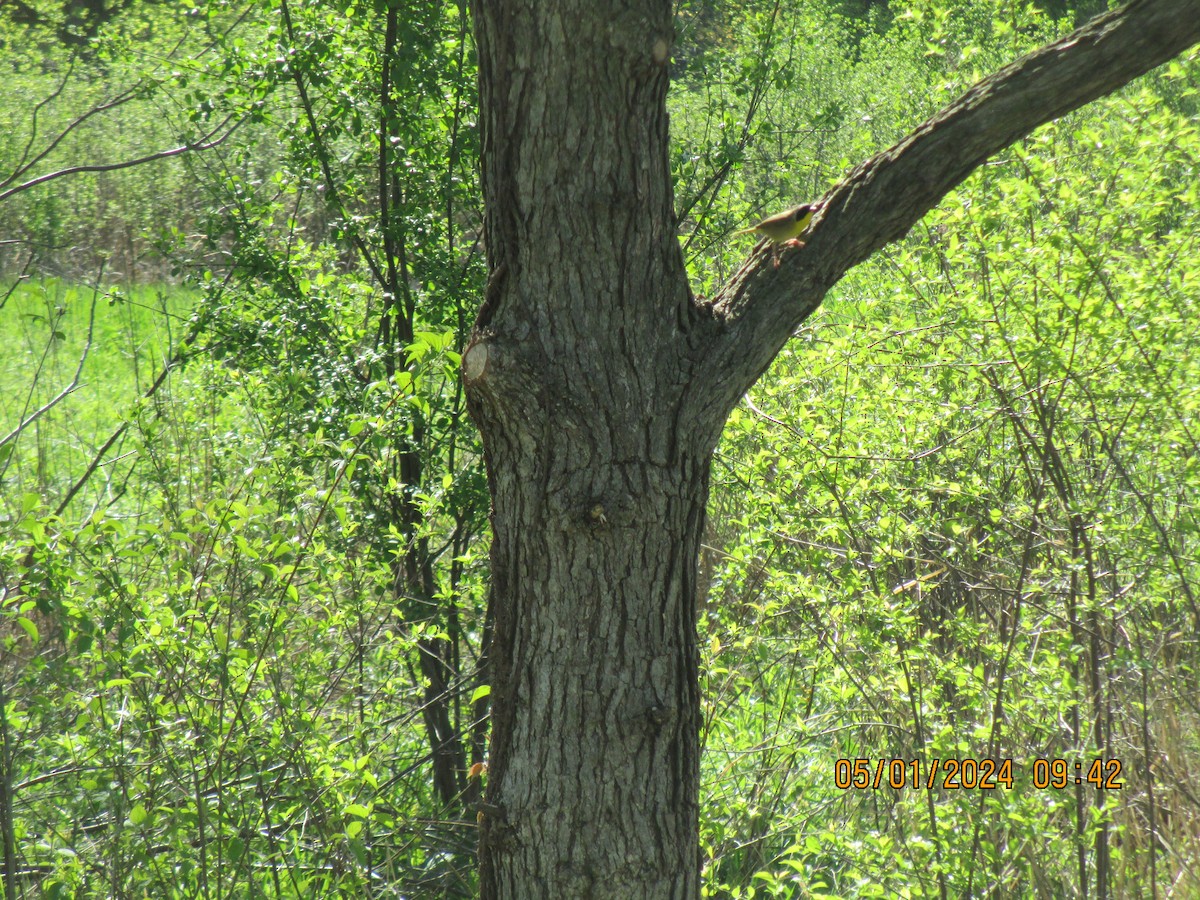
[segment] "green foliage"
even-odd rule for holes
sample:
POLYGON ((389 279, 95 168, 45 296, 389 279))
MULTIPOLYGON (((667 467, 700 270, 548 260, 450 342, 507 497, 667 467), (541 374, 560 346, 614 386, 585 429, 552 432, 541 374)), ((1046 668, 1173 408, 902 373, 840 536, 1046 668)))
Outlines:
POLYGON ((324 472, 327 489, 303 492, 289 511, 253 498, 273 494, 274 471, 265 465, 213 490, 228 498, 178 507, 169 496, 136 527, 97 513, 75 530, 33 505, 13 525, 24 560, 9 552, 3 568, 22 579, 21 591, 6 598, 6 609, 24 609, 48 625, 40 641, 59 650, 34 654, 39 641, 10 636, 6 667, 18 678, 9 691, 8 726, 17 736, 13 765, 20 771, 34 767, 45 776, 21 790, 27 862, 55 867, 44 891, 58 884, 75 896, 111 896, 113 892, 188 897, 198 889, 272 896, 361 895, 373 870, 403 871, 414 864, 410 854, 398 851, 411 839, 410 824, 430 798, 397 772, 422 753, 410 723, 422 701, 406 670, 417 634, 386 626, 387 585, 362 557, 348 559, 326 528, 298 534, 278 527, 281 520, 318 522, 341 473, 324 472))
MULTIPOLYGON (((133 5, 67 49, 55 37, 63 20, 3 20, 0 175, 11 186, 80 164, 109 163, 216 134, 219 146, 128 169, 60 178, 0 199, 5 273, 71 273, 77 281, 24 279, 0 298, 0 786, 11 793, 16 856, 45 896, 469 897, 473 892, 473 813, 488 688, 475 664, 484 638, 486 496, 478 449, 465 421, 458 360, 482 285, 473 55, 461 6, 344 2, 133 5)), ((1114 897, 1195 888, 1196 654, 1196 373, 1188 347, 1196 297, 1197 63, 1193 57, 1039 133, 985 167, 899 244, 849 275, 731 418, 718 456, 702 572, 705 694, 703 844, 708 897, 1074 896, 1102 881, 1114 897), (1013 758, 1012 789, 838 788, 837 759, 939 760, 1013 758), (1122 790, 1036 788, 1033 759, 1121 759, 1122 790)), ((698 293, 709 293, 737 261, 729 230, 820 192, 852 164, 890 143, 974 80, 1066 27, 1025 4, 918 2, 896 5, 682 3, 672 105, 677 205, 698 293)))
POLYGON ((707 777, 712 816, 704 827, 710 896, 1068 896, 1104 885, 1111 895, 1146 895, 1189 880, 1198 854, 1188 779, 1200 743, 1188 696, 1196 670, 1195 430, 1199 375, 1188 351, 1187 322, 1196 315, 1196 171, 1200 141, 1193 110, 1194 57, 1038 133, 981 170, 901 243, 850 274, 729 422, 716 473, 710 543, 707 777), (1012 789, 837 788, 836 760, 932 760, 1013 759, 1012 789), (1119 759, 1121 790, 1036 787, 1034 760, 1119 759))
MULTIPOLYGON (((486 494, 475 440, 467 428, 457 368, 480 273, 471 97, 473 78, 462 10, 430 3, 406 16, 385 6, 291 4, 283 17, 207 4, 180 10, 189 38, 207 42, 176 71, 147 73, 118 29, 106 32, 106 50, 141 86, 128 120, 184 129, 190 141, 224 128, 220 145, 180 160, 189 193, 173 212, 125 207, 125 226, 153 245, 196 293, 162 289, 157 318, 116 317, 136 289, 87 291, 47 281, 23 285, 0 306, 4 328, 24 349, 0 375, 21 390, 2 410, 9 435, 0 528, 6 727, 20 735, 2 776, 18 787, 20 860, 48 896, 194 896, 198 893, 289 897, 389 895, 470 896, 474 840, 468 767, 481 759, 486 693, 473 666, 484 631, 482 549, 486 494), (80 383, 30 423, 28 413, 68 382, 87 333, 93 338, 80 383), (76 481, 109 436, 89 479, 76 481), (387 71, 387 92, 365 74, 387 71), (160 102, 171 114, 144 118, 160 102), (89 438, 77 440, 85 410, 89 438)), ((25 190, 0 204, 22 217, 26 252, 8 260, 16 272, 58 264, 45 247, 86 231, 94 180, 66 176, 54 183, 80 192, 25 190)), ((138 132, 112 154, 134 156, 155 139, 138 132)), ((55 84, 30 72, 29 97, 48 97, 55 84)), ((62 110, 95 104, 102 93, 63 97, 62 110)), ((119 180, 129 198, 161 181, 119 180)), ((52 173, 50 161, 20 177, 52 173)), ((15 143, 11 171, 25 166, 15 143)))
MULTIPOLYGON (((1028 5, 928 2, 892 6, 890 13, 874 12, 861 19, 846 19, 831 2, 768 6, 738 21, 738 31, 715 45, 703 44, 702 64, 693 63, 693 48, 686 42, 681 52, 684 64, 674 73, 679 83, 670 98, 672 122, 677 133, 673 170, 683 240, 698 293, 710 294, 729 274, 726 246, 731 231, 795 204, 814 199, 858 162, 893 143, 980 78, 1065 29, 1028 5)), ((689 18, 679 30, 691 37, 689 18)))

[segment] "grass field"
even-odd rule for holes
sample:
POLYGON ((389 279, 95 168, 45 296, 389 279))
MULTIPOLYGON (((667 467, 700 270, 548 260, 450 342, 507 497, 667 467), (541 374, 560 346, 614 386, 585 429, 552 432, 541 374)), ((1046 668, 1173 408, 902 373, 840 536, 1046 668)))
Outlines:
POLYGON ((30 493, 60 495, 70 480, 79 476, 159 376, 187 327, 187 317, 196 299, 193 293, 174 286, 98 287, 71 284, 55 278, 5 284, 0 291, 0 346, 6 348, 0 358, 0 467, 4 499, 30 493))

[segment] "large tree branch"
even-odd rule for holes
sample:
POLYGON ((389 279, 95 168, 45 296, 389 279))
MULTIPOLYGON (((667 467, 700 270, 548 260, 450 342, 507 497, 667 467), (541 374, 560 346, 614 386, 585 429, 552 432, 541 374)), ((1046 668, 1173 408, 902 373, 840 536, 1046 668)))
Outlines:
POLYGON ((861 164, 825 197, 804 249, 787 251, 778 271, 765 264, 768 255, 761 251, 733 277, 712 305, 718 319, 726 324, 705 351, 709 376, 716 381, 707 401, 726 402, 731 407, 769 364, 798 325, 819 305, 826 291, 851 268, 891 241, 901 238, 932 207, 992 155, 1044 124, 1116 89, 1200 41, 1200 0, 1136 0, 1025 56, 983 80, 896 145, 861 164))

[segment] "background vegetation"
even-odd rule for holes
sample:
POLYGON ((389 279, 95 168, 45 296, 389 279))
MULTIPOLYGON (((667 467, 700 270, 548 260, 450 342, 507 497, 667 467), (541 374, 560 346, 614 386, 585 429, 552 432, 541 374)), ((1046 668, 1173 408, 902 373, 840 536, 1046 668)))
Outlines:
MULTIPOLYGON (((0 264, 0 829, 4 897, 471 897, 475 801, 486 772, 486 490, 475 436, 464 416, 457 358, 484 289, 470 26, 461 5, 286 1, 276 4, 15 3, 0 10, 0 264)), ((850 273, 732 417, 718 455, 702 571, 706 706, 703 840, 707 889, 711 897, 1186 896, 1200 892, 1200 714, 1195 497, 1200 373, 1187 335, 1200 303, 1196 54, 1040 131, 979 171, 902 241, 850 273), (837 760, 949 759, 1013 759, 1011 789, 839 788, 837 760), (1119 759, 1121 789, 1034 786, 1037 759, 1119 759)), ((905 3, 681 3, 672 103, 680 231, 698 293, 708 293, 745 255, 730 231, 824 188, 996 67, 1069 27, 1089 9, 917 0, 905 3)))

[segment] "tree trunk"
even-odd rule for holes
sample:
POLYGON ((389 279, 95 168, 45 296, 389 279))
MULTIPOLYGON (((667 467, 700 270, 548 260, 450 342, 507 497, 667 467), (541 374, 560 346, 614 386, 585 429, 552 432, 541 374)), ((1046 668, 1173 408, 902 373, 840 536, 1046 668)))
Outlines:
POLYGON ((698 697, 694 589, 711 451, 728 410, 711 410, 707 429, 695 418, 684 420, 687 383, 696 366, 684 335, 696 320, 674 227, 665 99, 671 28, 670 3, 656 0, 640 11, 590 0, 578 3, 480 3, 475 12, 482 94, 487 247, 492 278, 464 364, 472 413, 483 435, 493 500, 492 595, 492 741, 481 835, 483 897, 682 898, 698 895, 698 697))
POLYGON ((483 437, 492 498, 492 733, 486 798, 479 813, 482 895, 486 898, 692 898, 699 895, 698 816, 698 695, 694 589, 711 454, 729 412, 831 285, 851 266, 898 237, 983 160, 1043 122, 1093 99, 1177 53, 1200 37, 1200 0, 1137 0, 988 78, 896 146, 863 164, 822 201, 805 248, 786 251, 777 270, 762 247, 712 301, 696 301, 688 290, 672 209, 665 102, 672 27, 670 0, 473 0, 479 60, 486 242, 491 278, 463 366, 470 409, 483 437))
POLYGON ((498 615, 495 636, 492 752, 482 834, 484 897, 692 898, 698 895, 698 746, 699 708, 694 612, 695 563, 706 494, 706 458, 679 466, 629 462, 594 452, 582 433, 576 440, 551 441, 539 459, 501 453, 491 455, 497 505, 493 584, 498 615))

